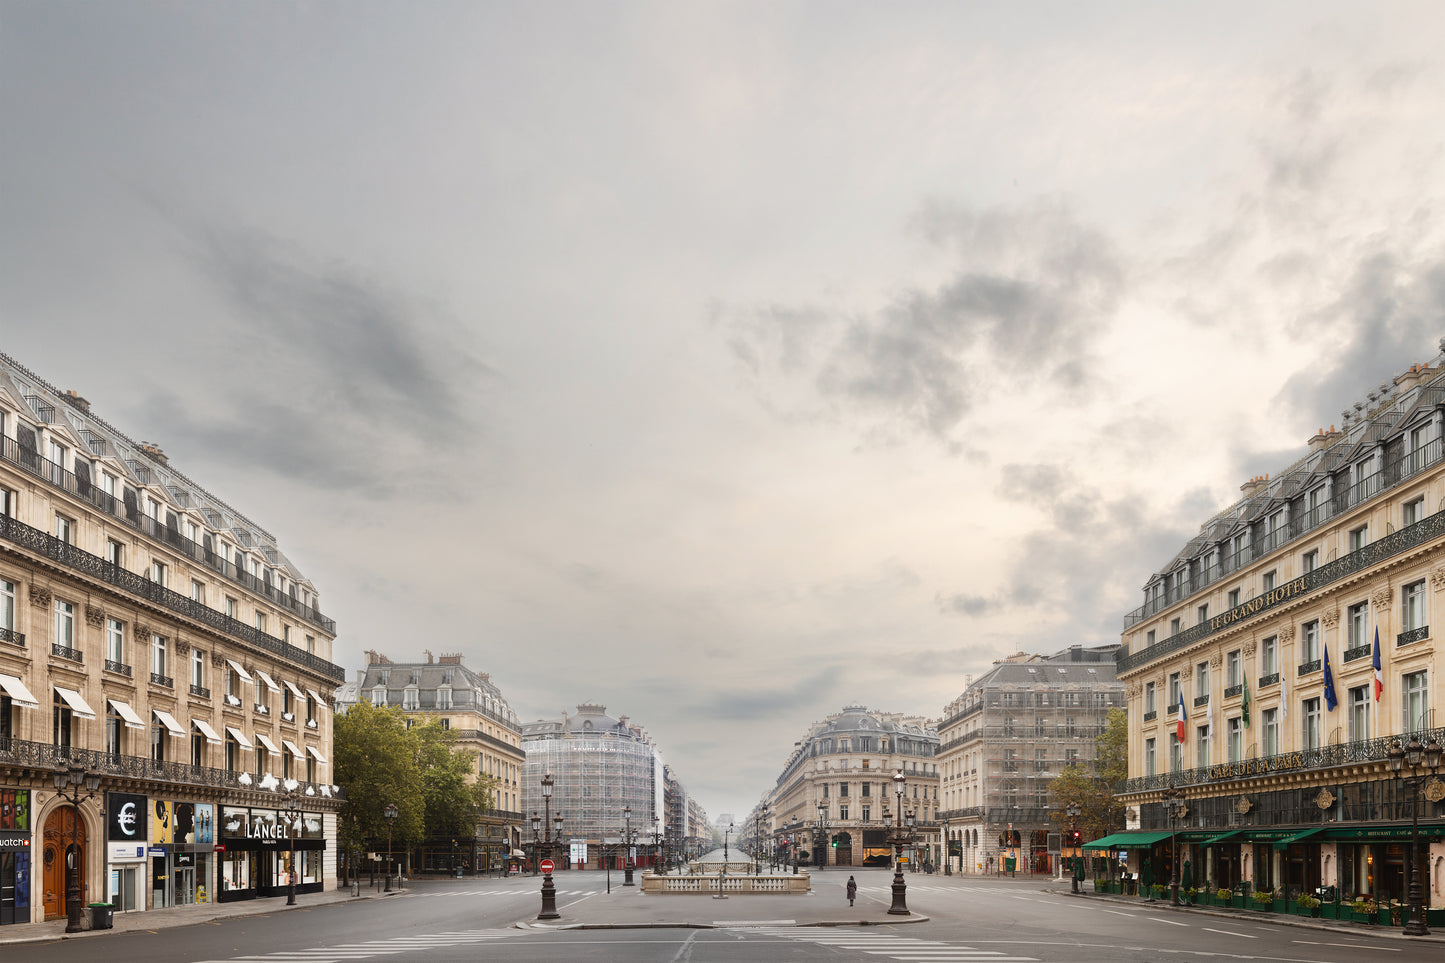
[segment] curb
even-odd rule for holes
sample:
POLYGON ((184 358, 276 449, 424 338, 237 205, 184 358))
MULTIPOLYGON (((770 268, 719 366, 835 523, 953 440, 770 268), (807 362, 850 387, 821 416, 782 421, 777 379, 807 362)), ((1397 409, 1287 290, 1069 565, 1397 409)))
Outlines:
MULTIPOLYGON (((1399 928, 1362 925, 1344 921, 1331 922, 1323 920, 1272 913, 1255 913, 1247 914, 1223 911, 1222 908, 1182 904, 1177 908, 1165 899, 1152 904, 1158 910, 1178 911, 1184 910, 1193 915, 1209 916, 1219 919, 1249 921, 1324 932, 1361 934, 1421 943, 1445 944, 1445 936, 1406 936, 1399 928)), ((1052 895, 1088 898, 1123 905, 1150 905, 1145 901, 1132 897, 1124 897, 1113 894, 1087 893, 1082 892, 1075 894, 1066 890, 1044 890, 1052 895)))
MULTIPOLYGON (((618 930, 641 929, 712 929, 761 928, 691 921, 661 922, 617 923, 584 922, 564 924, 548 924, 527 920, 514 922, 513 927, 526 930, 558 931, 567 930, 618 930)), ((925 915, 913 914, 905 918, 882 920, 829 920, 810 922, 770 923, 769 927, 787 928, 871 926, 880 926, 929 922, 932 918, 925 915)))

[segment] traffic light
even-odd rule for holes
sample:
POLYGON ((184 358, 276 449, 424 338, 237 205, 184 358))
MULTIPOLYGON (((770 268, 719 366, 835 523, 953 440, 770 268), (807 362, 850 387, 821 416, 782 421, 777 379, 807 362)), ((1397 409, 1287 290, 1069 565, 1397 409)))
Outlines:
POLYGON ((839 843, 839 839, 838 835, 834 834, 831 838, 831 846, 835 849, 839 843))

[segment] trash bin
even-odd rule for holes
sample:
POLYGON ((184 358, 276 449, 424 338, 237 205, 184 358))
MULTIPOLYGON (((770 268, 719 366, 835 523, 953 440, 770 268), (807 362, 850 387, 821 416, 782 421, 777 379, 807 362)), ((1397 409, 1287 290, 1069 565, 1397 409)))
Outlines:
POLYGON ((108 903, 91 903, 89 906, 92 918, 92 929, 99 930, 113 928, 113 905, 108 903))

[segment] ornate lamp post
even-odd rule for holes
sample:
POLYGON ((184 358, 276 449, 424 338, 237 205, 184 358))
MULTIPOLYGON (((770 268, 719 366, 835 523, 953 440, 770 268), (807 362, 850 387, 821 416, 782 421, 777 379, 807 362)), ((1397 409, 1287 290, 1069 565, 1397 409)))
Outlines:
POLYGON ((1077 861, 1082 858, 1078 847, 1077 818, 1081 812, 1080 806, 1076 802, 1070 801, 1067 806, 1065 812, 1069 819, 1070 832, 1069 836, 1070 842, 1075 848, 1072 859, 1076 861, 1071 874, 1071 892, 1075 894, 1079 893, 1080 876, 1077 867, 1077 861))
POLYGON ((944 872, 945 876, 951 876, 951 844, 950 825, 949 821, 946 817, 942 822, 943 838, 943 848, 942 852, 944 865, 944 872))
POLYGON ((825 870, 827 864, 829 844, 827 819, 829 808, 827 802, 819 802, 818 807, 818 837, 820 841, 815 846, 816 863, 821 870, 825 870))
POLYGON ((300 807, 299 782, 289 779, 284 783, 286 790, 284 807, 288 821, 287 829, 289 865, 288 870, 288 892, 286 906, 296 906, 296 887, 297 875, 295 842, 296 828, 300 807))
POLYGON ((727 897, 723 891, 729 856, 729 836, 734 830, 734 825, 730 822, 725 830, 724 860, 720 869, 718 893, 712 898, 719 899, 726 899, 727 897))
POLYGON ((384 889, 385 893, 391 891, 392 843, 392 838, 394 823, 399 814, 398 806, 389 803, 384 809, 383 814, 388 826, 387 871, 387 876, 384 889))
POLYGON ((896 771, 893 777, 896 796, 896 807, 894 819, 894 832, 892 837, 895 872, 892 884, 892 904, 887 912, 891 915, 910 915, 906 902, 906 883, 902 872, 901 849, 907 839, 903 826, 903 793, 906 780, 902 770, 896 771))
POLYGON ((755 835, 753 847, 754 851, 754 875, 761 875, 762 852, 764 844, 761 832, 761 821, 769 815, 769 808, 765 805, 761 805, 755 814, 755 835))
POLYGON ((625 873, 624 886, 635 886, 633 875, 634 867, 632 856, 632 845, 633 839, 630 821, 632 810, 628 805, 623 811, 625 822, 623 835, 624 853, 624 867, 625 873))
POLYGON ((662 823, 659 818, 655 818, 652 824, 652 834, 654 838, 653 871, 655 875, 665 875, 662 857, 662 842, 663 838, 662 823))
POLYGON ((1179 864, 1177 844, 1176 821, 1182 820, 1189 813, 1184 798, 1184 791, 1171 785, 1162 793, 1169 819, 1171 839, 1171 901, 1173 906, 1179 906, 1179 864))
POLYGON ((1409 906, 1409 920, 1403 928, 1404 935, 1419 936, 1430 935, 1426 924, 1418 860, 1419 851, 1418 834, 1418 804, 1419 792, 1427 775, 1432 775, 1441 764, 1442 748, 1433 735, 1423 747, 1417 735, 1412 735, 1408 744, 1402 748, 1397 739, 1387 751, 1388 768, 1409 787, 1411 801, 1412 831, 1407 879, 1409 906), (1402 777, 1401 772, 1407 763, 1412 775, 1402 777))
POLYGON ((53 774, 53 784, 59 797, 70 803, 74 810, 72 822, 71 844, 67 851, 65 859, 66 883, 66 933, 82 932, 81 883, 81 855, 78 840, 80 817, 80 803, 93 798, 101 780, 100 774, 87 772, 84 767, 72 765, 67 769, 53 774), (82 784, 87 794, 80 796, 82 784))
POLYGON ((542 920, 559 919, 560 915, 556 907, 556 891, 551 863, 554 842, 560 838, 563 818, 560 812, 556 818, 554 827, 550 811, 550 800, 553 788, 553 781, 550 774, 545 774, 541 782, 548 836, 543 841, 543 847, 547 854, 548 864, 545 870, 541 889, 542 907, 537 919, 542 920))

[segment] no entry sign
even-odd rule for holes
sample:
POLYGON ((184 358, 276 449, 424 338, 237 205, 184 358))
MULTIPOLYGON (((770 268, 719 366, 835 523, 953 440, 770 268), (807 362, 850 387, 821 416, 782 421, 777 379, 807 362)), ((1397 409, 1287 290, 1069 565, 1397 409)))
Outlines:
POLYGON ((548 858, 541 861, 540 866, 540 870, 545 874, 551 874, 554 870, 554 863, 552 859, 548 858))

